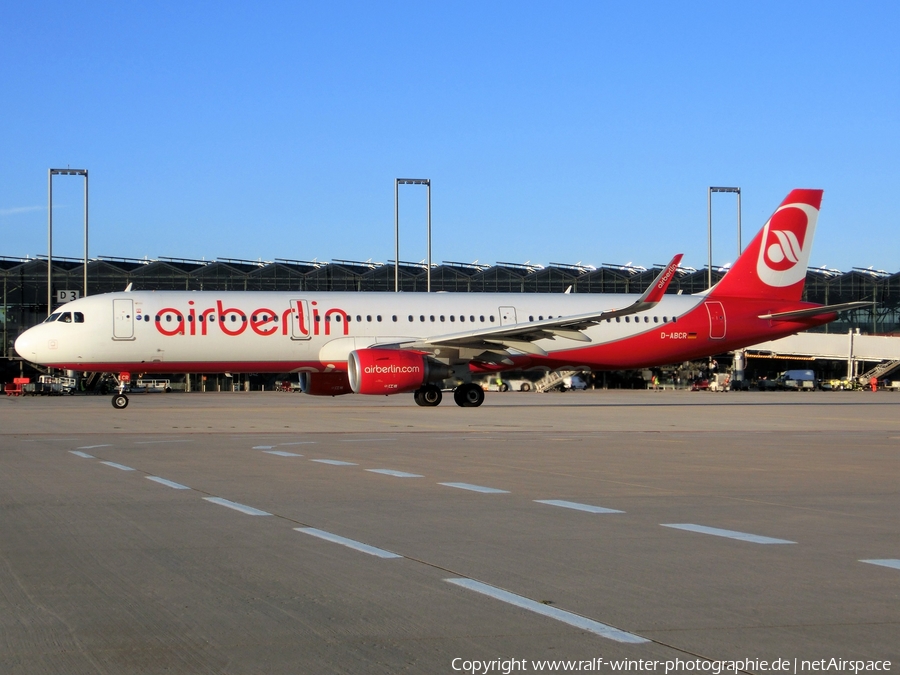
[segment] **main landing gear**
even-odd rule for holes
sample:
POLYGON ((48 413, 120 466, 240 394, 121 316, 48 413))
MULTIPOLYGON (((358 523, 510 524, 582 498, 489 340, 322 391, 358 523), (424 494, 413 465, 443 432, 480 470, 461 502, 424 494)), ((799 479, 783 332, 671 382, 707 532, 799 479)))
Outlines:
POLYGON ((464 383, 458 387, 454 392, 454 400, 459 407, 479 407, 484 401, 485 395, 483 390, 479 385, 472 383, 464 383))
POLYGON ((414 392, 414 400, 419 406, 432 407, 439 405, 442 400, 442 392, 440 388, 433 384, 428 384, 414 392))
MULTIPOLYGON (((485 397, 483 389, 479 385, 472 383, 465 383, 456 388, 453 393, 455 403, 461 407, 479 407, 483 402, 485 397)), ((442 392, 440 388, 433 384, 428 384, 414 392, 414 400, 419 406, 428 407, 433 407, 439 405, 442 400, 442 392)))
POLYGON ((112 398, 112 406, 117 409, 124 409, 128 404, 129 400, 127 396, 123 393, 116 393, 112 398))

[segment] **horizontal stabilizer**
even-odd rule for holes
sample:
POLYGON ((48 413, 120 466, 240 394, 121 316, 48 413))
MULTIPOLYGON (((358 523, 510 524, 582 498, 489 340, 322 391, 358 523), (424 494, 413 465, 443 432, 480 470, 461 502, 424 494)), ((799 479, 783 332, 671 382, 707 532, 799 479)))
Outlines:
POLYGON ((798 310, 771 313, 758 316, 761 319, 765 319, 778 321, 782 320, 786 321, 799 318, 803 318, 825 314, 844 311, 864 307, 871 306, 872 302, 861 301, 851 302, 809 308, 798 310))

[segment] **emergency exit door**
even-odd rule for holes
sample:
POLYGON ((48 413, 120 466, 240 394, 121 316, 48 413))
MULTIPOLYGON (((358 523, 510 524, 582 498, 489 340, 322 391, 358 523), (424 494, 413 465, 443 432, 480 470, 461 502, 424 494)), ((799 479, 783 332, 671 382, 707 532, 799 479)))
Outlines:
POLYGON ((517 323, 516 311, 514 307, 499 307, 500 322, 502 326, 513 325, 517 323))

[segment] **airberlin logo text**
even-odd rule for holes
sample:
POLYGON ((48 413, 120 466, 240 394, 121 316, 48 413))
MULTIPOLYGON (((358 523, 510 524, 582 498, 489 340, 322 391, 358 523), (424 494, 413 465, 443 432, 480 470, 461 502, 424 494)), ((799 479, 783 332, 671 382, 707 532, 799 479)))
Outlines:
POLYGON ((678 268, 678 261, 669 266, 660 280, 657 284, 657 288, 661 289, 666 287, 669 281, 678 268))
POLYGON ((348 314, 340 308, 318 309, 316 300, 309 303, 312 307, 310 312, 305 301, 293 302, 291 307, 279 310, 263 307, 248 312, 236 307, 225 307, 221 300, 217 300, 214 307, 202 309, 195 307, 192 299, 186 312, 174 307, 166 307, 156 311, 155 316, 145 315, 146 320, 153 320, 158 332, 165 336, 205 336, 217 332, 230 336, 238 336, 248 331, 260 336, 287 335, 302 339, 321 334, 332 335, 332 324, 339 324, 333 328, 335 334, 349 335, 348 314))
POLYGON ((406 366, 390 365, 386 366, 374 365, 364 367, 364 372, 367 374, 388 374, 411 373, 417 373, 421 372, 421 367, 417 366, 406 366))

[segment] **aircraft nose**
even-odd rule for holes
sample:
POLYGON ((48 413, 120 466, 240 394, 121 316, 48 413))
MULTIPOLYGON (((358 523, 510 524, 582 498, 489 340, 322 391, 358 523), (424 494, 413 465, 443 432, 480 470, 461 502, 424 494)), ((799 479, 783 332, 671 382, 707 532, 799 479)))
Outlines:
POLYGON ((23 358, 30 361, 34 361, 36 356, 36 342, 33 329, 29 329, 20 335, 16 340, 14 344, 15 351, 23 358))

